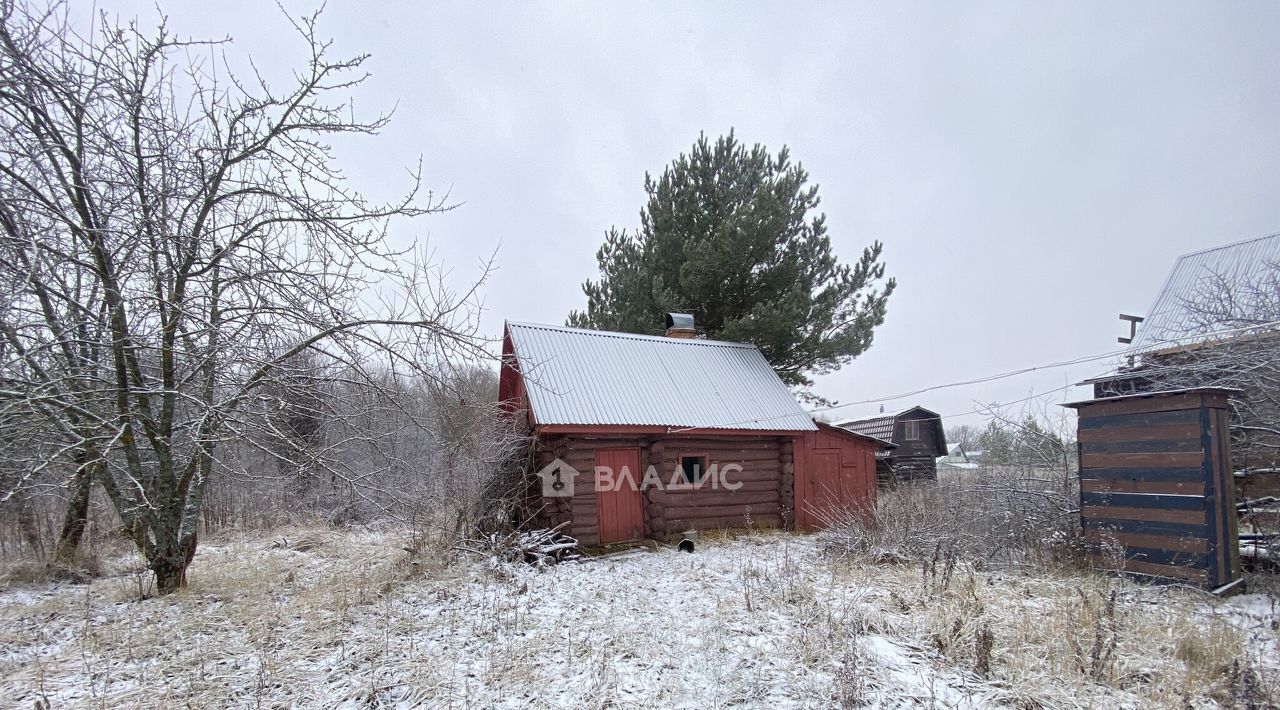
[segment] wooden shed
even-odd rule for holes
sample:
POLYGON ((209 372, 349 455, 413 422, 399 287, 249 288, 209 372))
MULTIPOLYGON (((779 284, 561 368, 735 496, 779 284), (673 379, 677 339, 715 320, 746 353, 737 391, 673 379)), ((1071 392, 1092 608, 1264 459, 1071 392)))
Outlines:
POLYGON ((1280 328, 1268 314, 1274 312, 1275 271, 1280 259, 1280 233, 1187 253, 1178 258, 1144 317, 1120 316, 1132 322, 1133 337, 1119 339, 1130 344, 1126 364, 1109 373, 1081 382, 1093 386, 1095 398, 1195 387, 1221 387, 1241 390, 1231 397, 1230 421, 1234 470, 1241 471, 1280 469, 1280 433, 1273 424, 1280 419, 1275 383, 1277 371, 1274 355, 1280 348, 1280 328), (1206 303, 1223 304, 1221 310, 1206 303))
POLYGON ((796 526, 806 531, 823 527, 826 522, 848 513, 869 514, 875 504, 876 478, 876 453, 894 446, 889 443, 816 421, 817 430, 803 435, 801 445, 797 447, 796 486, 796 526))
POLYGON ((1231 584, 1240 578, 1234 486, 1229 468, 1230 444, 1227 421, 1228 389, 1195 388, 1088 400, 1064 405, 1077 410, 1080 469, 1080 512, 1084 535, 1099 568, 1190 582, 1213 588, 1231 584))
POLYGON ((508 413, 526 421, 536 441, 535 461, 528 474, 528 504, 538 526, 552 526, 567 522, 570 534, 585 544, 608 544, 644 538, 663 539, 690 530, 757 527, 812 528, 839 509, 864 509, 874 503, 874 456, 886 443, 819 425, 803 410, 754 345, 693 338, 692 323, 677 317, 665 337, 508 322, 505 328, 499 397, 508 413))

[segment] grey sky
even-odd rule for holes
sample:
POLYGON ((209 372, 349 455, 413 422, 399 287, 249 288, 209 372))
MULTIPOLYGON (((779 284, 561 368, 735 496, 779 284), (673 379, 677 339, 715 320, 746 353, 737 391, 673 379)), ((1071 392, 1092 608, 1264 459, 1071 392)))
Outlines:
MULTIPOLYGON (((848 261, 875 238, 885 242, 885 262, 900 284, 871 352, 817 384, 819 393, 845 402, 1116 349, 1120 311, 1142 314, 1179 253, 1280 230, 1280 3, 1031 3, 839 5, 749 4, 510 5, 331 1, 321 25, 339 53, 371 52, 373 77, 354 97, 369 112, 398 104, 395 121, 382 137, 342 146, 342 160, 357 186, 374 195, 389 195, 421 153, 430 185, 465 203, 455 212, 400 226, 401 236, 425 236, 461 281, 501 241, 497 271, 487 289, 485 327, 496 336, 504 319, 559 323, 584 302, 579 283, 596 274, 594 254, 608 226, 636 227, 645 171, 658 172, 704 130, 714 136, 735 127, 741 140, 789 147, 819 185, 835 249, 848 261)), ((271 75, 302 59, 283 19, 261 2, 162 2, 175 30, 200 37, 229 35, 271 75)), ((973 401, 1009 401, 1105 370, 1095 363, 889 402, 890 409, 915 401, 946 414, 973 409, 973 401)), ((155 17, 148 4, 100 0, 100 7, 125 16, 155 17)), ((876 411, 868 405, 842 410, 841 415, 876 411)), ((285 5, 298 13, 314 5, 289 1, 285 5)))

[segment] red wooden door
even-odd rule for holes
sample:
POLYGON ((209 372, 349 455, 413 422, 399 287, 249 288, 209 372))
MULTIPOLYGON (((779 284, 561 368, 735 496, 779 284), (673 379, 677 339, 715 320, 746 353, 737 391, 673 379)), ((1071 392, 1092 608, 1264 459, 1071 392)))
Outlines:
POLYGON ((644 534, 643 511, 643 498, 638 486, 644 472, 640 469, 638 448, 624 449, 597 449, 594 463, 598 469, 607 469, 612 475, 606 475, 603 470, 597 471, 597 501, 599 540, 602 544, 640 539, 644 534))
POLYGON ((843 501, 843 483, 841 479, 841 458, 839 450, 813 450, 809 456, 809 483, 808 518, 814 526, 821 526, 829 517, 838 513, 843 501))

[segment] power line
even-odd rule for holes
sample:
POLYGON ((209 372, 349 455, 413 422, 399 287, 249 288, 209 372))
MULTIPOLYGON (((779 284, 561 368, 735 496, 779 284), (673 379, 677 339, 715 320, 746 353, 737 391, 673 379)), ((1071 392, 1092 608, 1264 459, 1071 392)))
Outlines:
POLYGON ((986 383, 1033 372, 1059 368, 1108 358, 1125 353, 1124 349, 1105 353, 1077 358, 1070 360, 1025 368, 972 379, 931 386, 895 395, 851 402, 810 410, 810 414, 819 413, 864 404, 891 401, 943 389, 986 383))
MULTIPOLYGON (((856 401, 810 410, 810 414, 820 413, 857 405, 896 400, 938 390, 989 382, 1038 371, 1053 369, 1100 360, 1124 354, 1133 354, 1131 347, 1093 355, 1083 356, 1069 360, 1029 367, 982 377, 932 386, 892 396, 856 401)), ((1206 333, 1198 337, 1203 338, 1199 342, 1212 338, 1247 331, 1280 326, 1280 320, 1260 324, 1256 324, 1206 333)))
MULTIPOLYGON (((931 386, 891 396, 862 400, 809 410, 810 415, 842 409, 853 406, 891 401, 938 390, 996 381, 1034 372, 1087 363, 1127 354, 1134 355, 1150 352, 1161 345, 1165 347, 1178 347, 1177 341, 1156 344, 1138 353, 1131 347, 1040 365, 1023 368, 976 378, 931 386)), ((1263 330, 1280 326, 1280 320, 1203 333, 1196 336, 1198 344, 1214 338, 1249 331, 1263 330)), ((726 427, 738 424, 761 423, 791 417, 795 414, 784 414, 772 417, 749 419, 726 423, 718 426, 726 427)), ((670 430, 670 434, 700 429, 703 427, 684 427, 670 430)), ((1027 401, 1035 396, 1009 402, 1001 406, 1027 401)), ((979 413, 983 410, 974 410, 970 412, 947 416, 962 416, 966 414, 979 413)))

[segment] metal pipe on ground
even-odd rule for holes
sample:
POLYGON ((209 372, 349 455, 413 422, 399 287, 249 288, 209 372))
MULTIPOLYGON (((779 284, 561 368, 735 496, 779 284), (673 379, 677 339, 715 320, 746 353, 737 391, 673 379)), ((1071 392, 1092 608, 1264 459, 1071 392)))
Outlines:
POLYGON ((683 552, 692 553, 695 551, 698 534, 697 530, 690 530, 681 533, 681 538, 677 546, 678 550, 683 552))

